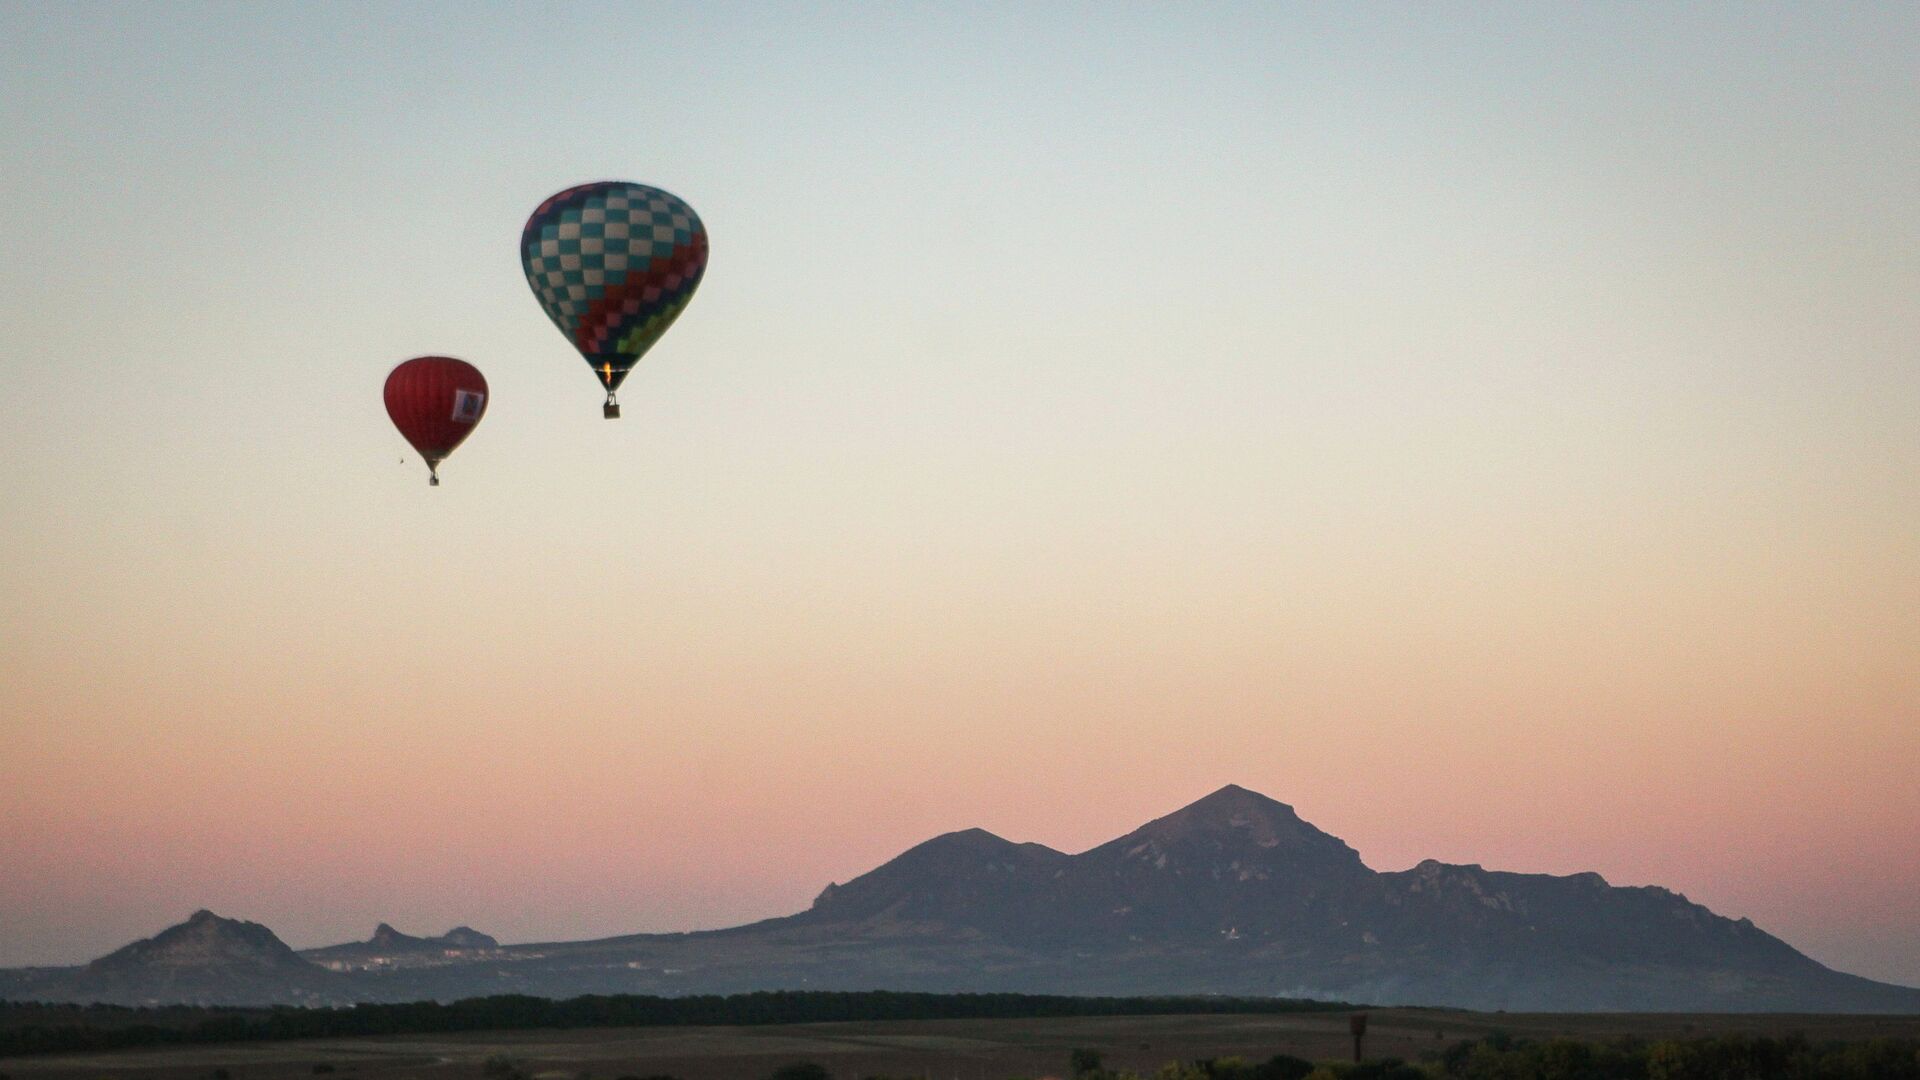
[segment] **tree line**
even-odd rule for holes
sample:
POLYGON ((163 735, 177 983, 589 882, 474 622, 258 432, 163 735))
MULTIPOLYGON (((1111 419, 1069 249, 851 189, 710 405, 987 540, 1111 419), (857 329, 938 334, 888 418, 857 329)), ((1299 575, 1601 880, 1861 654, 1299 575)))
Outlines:
POLYGON ((1210 997, 1085 997, 996 993, 948 994, 896 992, 771 991, 722 996, 590 995, 560 1000, 521 995, 499 995, 450 1002, 368 1003, 336 1007, 279 1007, 256 1009, 178 1006, 156 1008, 0 1002, 0 1056, 187 1044, 497 1030, 694 1025, 732 1026, 882 1020, 983 1019, 1226 1013, 1261 1014, 1348 1009, 1346 1004, 1285 999, 1210 997))
MULTIPOLYGON (((1232 1057, 1172 1063, 1148 1072, 1108 1069, 1099 1050, 1077 1049, 1071 1053, 1064 1075, 1075 1080, 1920 1080, 1920 1040, 1880 1038, 1866 1040, 1813 1042, 1801 1036, 1774 1037, 1743 1035, 1661 1040, 1619 1039, 1588 1042, 1573 1039, 1519 1040, 1499 1034, 1460 1042, 1411 1063, 1391 1058, 1361 1062, 1313 1062, 1283 1054, 1258 1062, 1232 1057)), ((775 1071, 763 1080, 833 1080, 833 1073, 814 1063, 795 1063, 775 1071)), ((620 1080, 676 1080, 670 1075, 620 1080)), ((890 1080, 874 1075, 865 1080, 890 1080)))
MULTIPOLYGON (((1071 1051, 1063 1075, 1074 1080, 1920 1080, 1920 1040, 1896 1039, 1812 1042, 1801 1036, 1773 1037, 1742 1035, 1648 1041, 1630 1038, 1587 1042, 1564 1037, 1535 1042, 1496 1034, 1424 1053, 1416 1063, 1391 1058, 1355 1063, 1340 1061, 1314 1062, 1281 1053, 1261 1062, 1232 1057, 1177 1062, 1146 1072, 1108 1068, 1102 1051, 1085 1047, 1071 1051)), ((921 1080, 920 1072, 908 1077, 838 1073, 814 1062, 794 1062, 763 1075, 759 1080, 835 1080, 855 1074, 867 1080, 921 1080)), ((510 1058, 491 1058, 482 1074, 489 1080, 532 1080, 531 1072, 510 1058)), ((616 1080, 679 1080, 668 1074, 620 1077, 616 1080)))

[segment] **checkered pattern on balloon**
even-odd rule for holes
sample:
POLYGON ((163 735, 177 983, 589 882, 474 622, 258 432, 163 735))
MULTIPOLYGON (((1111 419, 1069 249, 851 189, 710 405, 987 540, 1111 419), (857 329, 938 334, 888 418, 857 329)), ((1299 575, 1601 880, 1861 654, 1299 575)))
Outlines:
POLYGON ((547 199, 528 220, 522 238, 522 259, 527 278, 545 312, 588 361, 607 389, 609 406, 614 408, 614 393, 629 371, 679 316, 699 284, 707 263, 708 246, 705 228, 689 204, 666 191, 634 183, 602 182, 568 189, 547 199))

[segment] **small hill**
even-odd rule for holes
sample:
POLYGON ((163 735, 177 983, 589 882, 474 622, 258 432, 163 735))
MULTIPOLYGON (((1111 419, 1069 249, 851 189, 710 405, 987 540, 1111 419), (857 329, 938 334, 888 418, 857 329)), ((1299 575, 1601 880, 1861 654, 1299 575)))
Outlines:
POLYGON ((169 928, 151 938, 137 941, 86 965, 85 972, 95 975, 168 971, 268 971, 297 970, 311 967, 265 926, 256 923, 223 918, 205 909, 195 912, 187 921, 169 928))
POLYGON ((249 1005, 275 1003, 314 1004, 339 1003, 354 1000, 352 987, 338 976, 304 960, 262 924, 225 918, 201 909, 184 922, 126 946, 79 968, 56 973, 26 989, 45 1000, 91 1001, 130 1005, 173 1003, 220 1005, 249 1005))
POLYGON ((382 921, 368 940, 303 950, 298 954, 310 961, 331 967, 350 966, 370 966, 388 963, 403 963, 434 959, 458 959, 468 954, 497 950, 500 946, 496 939, 465 926, 456 927, 437 937, 420 937, 406 934, 382 921))

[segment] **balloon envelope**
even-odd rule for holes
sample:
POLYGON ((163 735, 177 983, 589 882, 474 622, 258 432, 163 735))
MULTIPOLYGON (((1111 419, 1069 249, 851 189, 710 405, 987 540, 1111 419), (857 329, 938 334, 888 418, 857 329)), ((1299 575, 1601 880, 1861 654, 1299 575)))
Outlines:
POLYGON ((486 411, 488 400, 488 384, 480 372, 469 363, 450 357, 426 356, 412 358, 395 367, 387 378, 384 390, 385 405, 394 425, 427 462, 431 474, 435 474, 438 463, 450 454, 472 431, 486 411))
POLYGON ((629 372, 684 310, 703 276, 708 256, 707 232, 692 208, 678 197, 656 188, 628 182, 599 182, 567 189, 545 200, 528 220, 521 241, 522 268, 542 308, 591 366, 611 396, 629 372))

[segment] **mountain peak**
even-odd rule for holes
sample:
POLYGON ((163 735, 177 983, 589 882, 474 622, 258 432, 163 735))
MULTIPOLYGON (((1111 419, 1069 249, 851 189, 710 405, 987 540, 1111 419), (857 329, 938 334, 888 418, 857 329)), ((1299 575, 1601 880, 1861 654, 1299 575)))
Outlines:
POLYGON ((1251 797, 1271 802, 1277 801, 1234 783, 1227 783, 1200 801, 1225 797, 1251 797))
POLYGON ((307 966, 270 930, 261 924, 224 918, 204 908, 195 912, 185 921, 92 962, 88 969, 103 971, 162 967, 166 968, 259 967, 307 966))
POLYGON ((885 913, 912 919, 964 919, 965 910, 1018 891, 1036 871, 1068 859, 1065 855, 1037 843, 1015 843, 978 827, 941 834, 911 848, 881 866, 842 885, 830 884, 815 900, 807 915, 840 919, 868 918, 885 913))
POLYGON ((1342 841, 1304 821, 1291 806, 1235 784, 1229 784, 1204 797, 1146 825, 1116 842, 1168 844, 1200 840, 1266 849, 1293 854, 1319 853, 1358 864, 1358 854, 1342 841))
POLYGON ((456 927, 437 937, 414 936, 398 930, 388 923, 382 921, 368 940, 303 950, 301 955, 324 964, 344 964, 367 963, 381 957, 383 963, 402 957, 440 956, 451 950, 494 950, 500 946, 496 939, 464 925, 456 927))
POLYGON ((943 873, 969 873, 986 866, 1062 857, 1059 853, 1038 844, 1012 842, 979 827, 940 834, 909 849, 881 869, 896 867, 943 873))
POLYGON ((942 834, 927 842, 930 844, 957 845, 976 848, 994 848, 1012 846, 1012 842, 981 828, 974 827, 942 834))
POLYGON ((498 949, 498 941, 494 937, 480 932, 466 925, 460 925, 448 931, 437 940, 447 946, 470 949, 498 949))
POLYGON ((1275 813, 1289 815, 1294 814, 1293 807, 1262 794, 1236 784, 1227 784, 1175 812, 1237 813, 1248 812, 1275 813))

